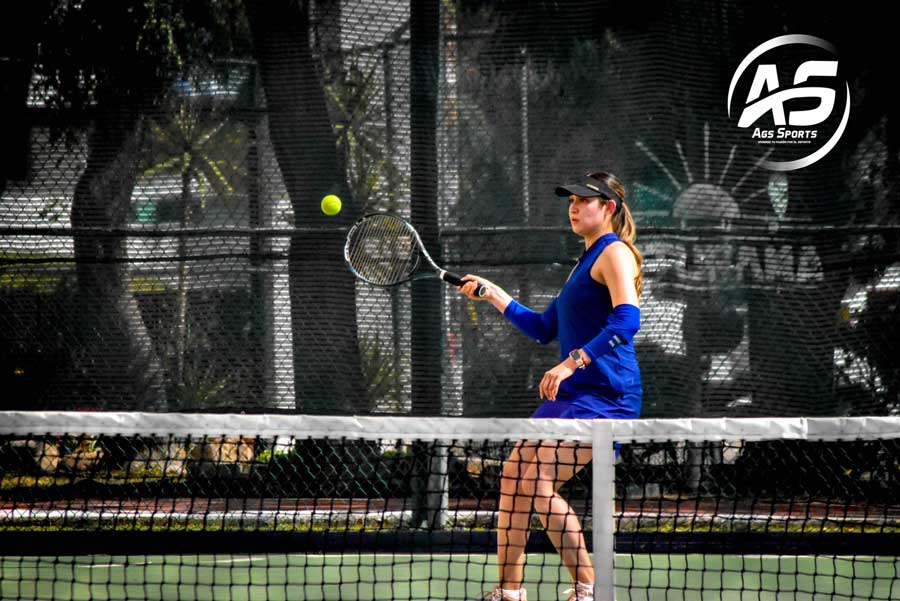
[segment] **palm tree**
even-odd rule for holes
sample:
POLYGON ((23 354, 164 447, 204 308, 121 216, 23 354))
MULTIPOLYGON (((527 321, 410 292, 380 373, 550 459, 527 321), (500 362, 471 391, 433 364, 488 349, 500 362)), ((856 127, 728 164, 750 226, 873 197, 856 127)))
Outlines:
MULTIPOLYGON (((240 186, 245 170, 241 159, 246 149, 246 132, 244 126, 229 114, 225 101, 212 95, 196 95, 185 85, 187 93, 173 98, 169 107, 149 120, 150 142, 141 173, 147 179, 168 175, 180 177, 180 196, 178 204, 179 231, 193 226, 210 201, 220 201, 233 194, 240 186)), ((185 235, 178 235, 178 280, 173 325, 169 340, 175 343, 174 355, 175 365, 173 381, 178 392, 185 384, 185 358, 189 329, 187 314, 189 289, 188 282, 187 244, 185 235)))

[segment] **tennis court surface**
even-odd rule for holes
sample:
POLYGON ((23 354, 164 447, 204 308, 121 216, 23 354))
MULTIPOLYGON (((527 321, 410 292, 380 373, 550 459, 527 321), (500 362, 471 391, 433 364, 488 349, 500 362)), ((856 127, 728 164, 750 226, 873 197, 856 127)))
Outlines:
MULTIPOLYGON (((886 418, 583 421, 439 418, 359 418, 109 413, 6 413, 0 418, 0 598, 11 599, 474 599, 496 584, 496 531, 502 462, 518 440, 539 440, 549 444, 594 444, 594 461, 559 491, 579 518, 596 572, 598 597, 625 600, 900 599, 900 419, 886 418), (611 440, 622 444, 617 458, 611 440)), ((537 514, 532 515, 524 579, 530 600, 563 599, 572 582, 537 514)))
MULTIPOLYGON (((247 600, 410 599, 478 599, 481 583, 495 578, 495 558, 483 555, 436 555, 346 554, 336 555, 249 555, 36 557, 3 559, 3 599, 243 599, 247 600)), ((845 557, 819 559, 810 556, 618 555, 617 581, 620 587, 617 599, 771 599, 780 598, 835 599, 896 599, 896 580, 900 565, 895 558, 845 557), (645 573, 632 581, 629 568, 645 573)), ((556 554, 531 554, 527 560, 525 585, 532 599, 562 599, 557 583, 566 577, 556 554)))

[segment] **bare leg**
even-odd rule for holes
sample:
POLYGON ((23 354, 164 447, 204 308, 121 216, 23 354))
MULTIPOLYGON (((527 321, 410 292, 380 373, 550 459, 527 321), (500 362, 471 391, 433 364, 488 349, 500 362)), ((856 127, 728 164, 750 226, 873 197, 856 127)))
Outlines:
POLYGON ((540 518, 549 538, 559 552, 573 579, 579 582, 594 582, 594 572, 582 531, 581 524, 568 502, 556 492, 562 484, 569 480, 591 460, 591 450, 589 446, 563 442, 544 442, 537 450, 536 460, 532 465, 535 472, 519 480, 519 496, 528 499, 533 499, 533 508, 540 518))
POLYGON ((525 441, 518 443, 503 466, 501 475, 497 533, 499 585, 505 589, 519 589, 523 578, 524 552, 528 537, 532 498, 522 495, 519 491, 521 479, 527 477, 534 479, 536 475, 535 457, 538 443, 533 441, 525 441))

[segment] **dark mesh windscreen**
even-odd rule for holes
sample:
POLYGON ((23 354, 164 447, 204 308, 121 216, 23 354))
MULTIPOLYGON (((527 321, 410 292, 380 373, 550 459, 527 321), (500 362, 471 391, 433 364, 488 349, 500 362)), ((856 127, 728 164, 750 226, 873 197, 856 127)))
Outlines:
MULTIPOLYGON (((343 262, 343 240, 350 225, 367 211, 393 211, 411 220, 437 263, 454 271, 486 276, 531 307, 542 311, 558 292, 581 250, 554 186, 589 171, 611 171, 624 182, 643 260, 642 326, 634 342, 643 380, 643 416, 838 415, 897 413, 900 396, 898 309, 900 302, 897 107, 889 21, 867 9, 849 10, 835 2, 544 2, 264 1, 114 3, 87 1, 37 3, 0 44, 4 121, 11 123, 0 170, 0 385, 3 408, 525 416, 537 406, 540 376, 559 361, 558 346, 529 342, 487 304, 468 301, 436 279, 380 290, 356 281, 343 262), (785 34, 814 35, 835 45, 839 78, 849 89, 849 119, 839 141, 821 160, 801 169, 777 172, 764 165, 785 149, 758 145, 727 111, 729 86, 739 64, 759 44, 785 34), (328 218, 319 207, 326 193, 342 197, 343 212, 328 218)), ((811 50, 784 51, 778 79, 789 87, 798 60, 823 58, 811 50)), ((801 99, 791 108, 812 110, 816 102, 801 99)), ((749 82, 736 89, 743 103, 749 82)))

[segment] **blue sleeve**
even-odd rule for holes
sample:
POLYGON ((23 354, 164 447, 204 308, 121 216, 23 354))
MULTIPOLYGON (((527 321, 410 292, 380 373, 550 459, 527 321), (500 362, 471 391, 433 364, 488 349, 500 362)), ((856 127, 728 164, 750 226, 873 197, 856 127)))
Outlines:
POLYGON ((600 333, 582 347, 586 354, 590 357, 591 361, 595 361, 598 356, 611 352, 619 344, 632 342, 634 337, 640 326, 640 308, 630 304, 620 304, 615 307, 607 320, 607 324, 600 333))
POLYGON ((558 319, 556 303, 556 297, 542 314, 538 313, 514 300, 509 303, 504 312, 504 316, 524 334, 536 340, 541 344, 547 344, 557 337, 558 329, 558 319))

